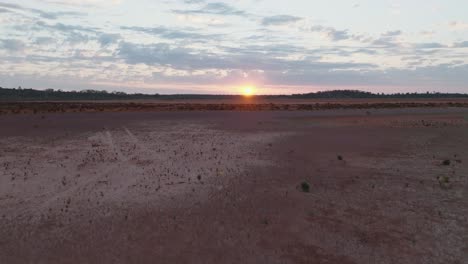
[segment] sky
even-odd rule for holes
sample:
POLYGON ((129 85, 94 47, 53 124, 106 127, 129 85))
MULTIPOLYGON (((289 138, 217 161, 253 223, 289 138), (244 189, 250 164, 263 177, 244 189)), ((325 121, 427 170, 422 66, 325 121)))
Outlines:
POLYGON ((161 0, 26 0, 6 1, 0 0, 0 87, 17 87, 41 89, 83 90, 88 89, 115 91, 170 94, 187 93, 239 94, 245 86, 255 87, 256 93, 267 94, 307 93, 321 90, 356 89, 379 93, 406 92, 468 92, 468 0, 331 0, 323 1, 301 0, 276 1, 268 0, 161 0))

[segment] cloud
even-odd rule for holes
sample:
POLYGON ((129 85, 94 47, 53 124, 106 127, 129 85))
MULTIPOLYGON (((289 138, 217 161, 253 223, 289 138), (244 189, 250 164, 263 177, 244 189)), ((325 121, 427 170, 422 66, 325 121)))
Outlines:
POLYGON ((462 42, 458 42, 453 44, 453 47, 458 48, 468 48, 468 41, 464 41, 462 42))
POLYGON ((283 75, 273 72, 267 73, 266 79, 277 85, 317 86, 328 87, 326 86, 345 87, 349 86, 356 87, 391 87, 391 92, 402 91, 408 91, 409 86, 413 89, 425 89, 422 91, 427 91, 427 89, 438 88, 442 86, 446 89, 451 88, 466 92, 466 84, 468 81, 468 76, 462 73, 468 71, 468 64, 456 65, 450 63, 428 66, 417 66, 412 69, 404 68, 394 68, 383 70, 377 68, 361 70, 347 69, 336 71, 317 71, 291 72, 283 75))
POLYGON ((414 45, 414 47, 417 49, 434 49, 441 48, 445 48, 448 46, 438 43, 419 43, 414 45))
POLYGON ((34 25, 39 28, 64 32, 72 32, 77 31, 91 33, 97 33, 98 29, 93 27, 89 27, 77 25, 69 25, 61 23, 49 24, 43 21, 39 21, 34 25))
POLYGON ((338 41, 350 39, 357 37, 353 35, 348 33, 348 30, 338 30, 332 27, 327 27, 319 25, 316 25, 309 28, 310 32, 319 32, 323 34, 326 38, 332 41, 338 41))
POLYGON ((38 15, 43 18, 48 19, 54 20, 60 18, 58 17, 67 16, 84 16, 84 14, 79 12, 61 11, 63 12, 51 12, 45 11, 38 9, 33 8, 29 8, 16 4, 4 3, 0 3, 0 7, 4 7, 3 8, 2 10, 6 10, 8 11, 10 9, 20 11, 29 12, 38 15))
POLYGON ((285 71, 300 71, 300 72, 317 70, 326 71, 330 70, 373 67, 375 65, 365 63, 336 62, 338 63, 314 61, 312 57, 306 57, 300 60, 292 60, 276 58, 272 55, 279 52, 288 53, 288 50, 293 51, 296 47, 261 47, 249 46, 239 49, 225 49, 223 54, 203 52, 191 49, 178 47, 163 43, 150 44, 146 45, 126 42, 121 42, 117 52, 118 56, 130 64, 137 64, 141 63, 149 65, 161 65, 183 70, 202 70, 211 69, 230 70, 235 69, 242 70, 285 71))
POLYGON ((23 41, 15 39, 0 39, 0 48, 8 51, 15 52, 19 52, 23 51, 26 47, 26 45, 23 41))
MULTIPOLYGON (((102 47, 104 47, 117 42, 121 38, 120 34, 115 34, 102 32, 99 28, 85 26, 79 25, 72 25, 60 23, 47 23, 44 21, 37 21, 37 22, 24 30, 35 31, 44 31, 49 33, 58 33, 62 36, 64 41, 72 45, 75 45, 89 42, 90 41, 95 41, 102 47)), ((56 39, 55 42, 59 42, 56 39)))
POLYGON ((103 47, 113 44, 117 42, 121 39, 121 35, 119 34, 115 34, 103 33, 98 37, 98 41, 101 45, 103 47))
POLYGON ((388 31, 380 35, 383 37, 394 37, 402 35, 403 32, 400 30, 397 30, 393 31, 388 31))
POLYGON ((89 41, 97 39, 100 43, 98 36, 102 34, 99 29, 95 28, 78 25, 71 25, 60 23, 50 24, 43 21, 39 21, 33 24, 31 29, 26 29, 29 30, 41 31, 40 30, 47 32, 58 32, 63 36, 65 41, 72 45, 75 45, 89 42, 89 41))
POLYGON ((217 27, 226 26, 228 25, 223 19, 205 16, 201 15, 196 15, 180 14, 176 17, 186 23, 195 24, 203 24, 209 26, 217 27))
POLYGON ((122 0, 39 0, 48 3, 63 5, 68 6, 85 6, 89 7, 98 6, 110 6, 117 5, 121 4, 122 0))
POLYGON ((207 1, 205 0, 183 0, 184 3, 189 4, 195 4, 204 3, 207 1))
POLYGON ((396 30, 392 31, 388 31, 381 34, 379 38, 373 40, 372 43, 374 45, 389 48, 396 48, 401 46, 401 44, 398 40, 398 36, 399 37, 404 33, 400 30, 396 30))
POLYGON ((424 30, 420 32, 421 35, 427 37, 432 37, 436 32, 433 30, 424 30))
POLYGON ((187 30, 173 29, 161 26, 157 27, 127 27, 125 26, 121 29, 134 31, 156 36, 167 39, 182 39, 186 40, 187 39, 198 40, 198 41, 202 40, 206 41, 218 39, 224 35, 218 34, 203 34, 194 32, 193 28, 191 31, 187 30))
POLYGON ((231 16, 248 16, 250 15, 246 12, 238 9, 228 4, 220 2, 215 2, 211 3, 208 3, 201 8, 197 9, 185 10, 178 9, 174 10, 172 10, 173 13, 180 14, 208 14, 212 15, 231 16))
POLYGON ((449 22, 448 27, 449 25, 449 29, 455 31, 459 31, 468 30, 468 23, 463 22, 459 21, 451 21, 453 22, 449 22))
POLYGON ((264 17, 261 22, 262 25, 265 26, 273 26, 284 25, 294 23, 302 20, 302 18, 294 16, 286 15, 276 15, 274 16, 264 17))
MULTIPOLYGON (((437 34, 437 40, 424 38, 434 32, 421 33, 422 28, 402 24, 401 30, 394 30, 375 35, 373 29, 364 27, 335 28, 314 20, 312 25, 298 13, 282 14, 283 10, 279 9, 270 13, 256 13, 258 9, 241 9, 248 1, 191 0, 151 1, 151 11, 157 16, 168 10, 173 10, 173 15, 156 26, 148 20, 132 21, 128 24, 118 16, 121 8, 100 9, 95 7, 116 5, 121 1, 91 0, 37 0, 37 2, 25 1, 10 1, 0 4, 0 18, 4 35, 0 40, 0 76, 11 74, 38 76, 53 80, 60 75, 63 79, 78 80, 75 84, 112 81, 126 83, 137 81, 153 85, 170 85, 182 82, 198 86, 207 83, 211 85, 240 82, 250 78, 272 86, 282 87, 298 85, 302 87, 318 85, 322 87, 333 86, 366 85, 371 86, 396 85, 402 87, 440 85, 440 89, 446 89, 445 84, 466 88, 467 79, 466 70, 468 46, 460 32, 452 34, 437 34), (99 20, 76 17, 84 14, 73 12, 56 12, 62 9, 66 11, 82 10, 88 6, 94 7, 86 9, 90 18, 99 16, 99 20), (295 26, 290 30, 279 30, 275 26, 295 26)), ((468 25, 460 20, 444 25, 447 32, 449 26, 456 30, 465 30, 468 25)), ((128 17, 138 17, 144 6, 135 1, 135 8, 128 8, 128 17)), ((340 25, 339 21, 330 17, 329 25, 340 25)), ((271 11, 279 7, 272 4, 271 11)), ((356 1, 349 1, 348 8, 356 1)), ((384 22, 376 20, 376 25, 384 22)))
POLYGON ((92 38, 89 36, 85 34, 83 34, 79 32, 69 32, 66 37, 66 41, 71 44, 74 45, 85 43, 89 42, 92 38))
POLYGON ((34 42, 35 45, 47 45, 52 44, 56 42, 56 39, 49 37, 39 37, 35 39, 34 42))
POLYGON ((149 45, 125 42, 121 42, 117 51, 117 55, 128 63, 131 64, 139 64, 171 66, 176 69, 197 69, 216 68, 220 69, 228 67, 228 65, 224 64, 222 59, 214 54, 202 53, 198 53, 191 49, 174 46, 165 43, 147 44, 149 45))

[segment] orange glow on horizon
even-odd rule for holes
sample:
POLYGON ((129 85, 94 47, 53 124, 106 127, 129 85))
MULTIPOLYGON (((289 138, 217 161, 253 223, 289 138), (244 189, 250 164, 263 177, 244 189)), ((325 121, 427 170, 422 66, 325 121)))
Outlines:
POLYGON ((250 97, 254 96, 256 92, 256 88, 253 86, 246 86, 242 88, 242 95, 246 97, 250 97))

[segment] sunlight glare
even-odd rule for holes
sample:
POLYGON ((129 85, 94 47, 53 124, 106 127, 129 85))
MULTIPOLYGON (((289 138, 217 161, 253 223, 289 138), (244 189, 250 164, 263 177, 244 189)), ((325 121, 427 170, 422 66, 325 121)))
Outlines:
POLYGON ((244 88, 243 86, 242 92, 244 96, 249 97, 253 96, 255 93, 255 87, 251 86, 245 86, 244 88))

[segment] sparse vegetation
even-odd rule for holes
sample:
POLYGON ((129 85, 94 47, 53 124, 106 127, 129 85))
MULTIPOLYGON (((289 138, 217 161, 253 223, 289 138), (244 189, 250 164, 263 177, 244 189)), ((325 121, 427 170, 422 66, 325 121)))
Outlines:
POLYGON ((448 176, 438 176, 437 179, 441 188, 446 189, 447 189, 451 188, 451 184, 450 179, 448 176))
MULTIPOLYGON (((183 251, 185 237, 194 238, 193 243, 208 249, 199 255, 209 256, 211 248, 219 245, 217 238, 256 243, 259 237, 265 236, 265 242, 282 255, 291 250, 301 257, 290 260, 308 263, 321 256, 321 247, 325 245, 326 261, 339 263, 347 260, 343 255, 330 259, 337 249, 335 243, 310 244, 310 237, 352 237, 353 242, 344 249, 352 253, 356 246, 372 250, 378 249, 381 238, 392 238, 387 242, 413 250, 404 256, 409 259, 423 247, 435 244, 430 250, 445 252, 449 263, 463 245, 463 221, 453 221, 463 218, 464 199, 460 199, 465 183, 465 167, 457 162, 466 157, 466 126, 455 129, 420 129, 420 109, 406 113, 403 120, 413 120, 419 126, 388 129, 388 123, 401 117, 402 111, 382 111, 371 118, 363 117, 363 110, 352 111, 361 115, 343 119, 340 110, 329 114, 276 113, 255 114, 243 113, 195 113, 69 114, 62 116, 55 114, 2 117, 0 160, 5 186, 0 193, 0 202, 6 205, 0 234, 7 234, 4 245, 21 250, 36 246, 55 247, 55 241, 72 240, 71 247, 86 248, 89 244, 101 246, 100 236, 111 233, 123 236, 117 242, 128 243, 130 235, 136 249, 158 241, 160 237, 175 237, 170 246, 183 251), (443 232, 427 233, 424 237, 430 244, 416 243, 413 225, 408 226, 408 221, 421 226, 430 226, 436 222, 443 232), (369 124, 360 124, 350 129, 319 122, 325 118, 329 122, 349 124, 355 120, 369 120, 369 124), (52 234, 45 240, 18 241, 17 237, 27 237, 45 230, 52 234), (199 235, 213 230, 220 231, 221 236, 196 239, 199 235), (391 140, 369 140, 369 134, 391 136, 391 140), (13 119, 18 129, 9 129, 13 119), (450 228, 460 229, 458 233, 448 232, 450 228), (401 245, 397 242, 402 237, 408 238, 401 245), (450 161, 450 166, 443 166, 445 158, 450 161), (37 123, 40 130, 33 131, 32 126, 37 123), (140 238, 146 245, 137 244, 140 238), (403 219, 400 212, 408 212, 403 219), (441 241, 447 244, 434 243, 430 241, 441 241), (286 244, 294 246, 283 249, 286 244), (257 121, 265 125, 259 127, 257 121)), ((452 110, 440 111, 433 120, 458 118, 452 110)), ((56 102, 37 102, 33 104, 53 107, 72 103, 56 102)), ((396 252, 384 246, 377 259, 387 258, 386 252, 396 252)), ((92 255, 114 246, 93 249, 92 255)), ((85 107, 89 102, 74 102, 78 107, 85 107)), ((369 258, 364 254, 363 259, 349 259, 365 262, 369 258)), ((68 248, 59 248, 68 254, 68 248)))
POLYGON ((289 97, 295 98, 299 98, 304 99, 308 98, 321 99, 331 98, 335 99, 358 98, 366 99, 377 98, 464 98, 468 97, 468 94, 446 93, 409 93, 398 93, 390 94, 378 93, 374 93, 356 90, 334 90, 330 91, 320 91, 315 93, 299 94, 294 94, 289 97))
MULTIPOLYGON (((42 90, 37 90, 29 88, 22 88, 14 89, 0 87, 0 101, 39 101, 62 100, 120 100, 143 99, 160 99, 169 100, 192 99, 233 99, 240 98, 240 95, 214 95, 192 94, 169 95, 151 94, 143 94, 139 93, 131 94, 116 91, 112 92, 95 90, 67 91, 50 89, 42 90)), ((452 93, 398 93, 392 94, 374 93, 356 90, 334 90, 332 91, 321 91, 313 93, 286 95, 266 95, 256 96, 266 99, 282 98, 305 99, 350 99, 354 98, 365 99, 383 99, 408 98, 412 99, 431 98, 468 98, 468 94, 452 93)))
POLYGON ((308 182, 304 181, 305 182, 302 182, 300 186, 302 191, 302 192, 309 193, 310 191, 310 184, 308 182))

